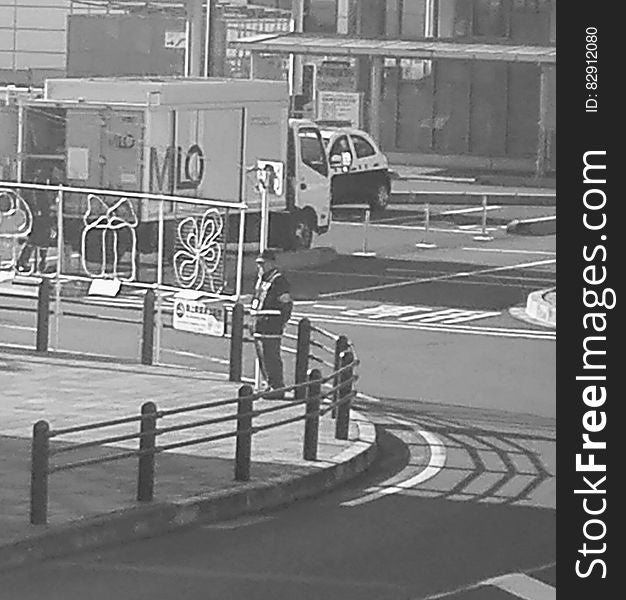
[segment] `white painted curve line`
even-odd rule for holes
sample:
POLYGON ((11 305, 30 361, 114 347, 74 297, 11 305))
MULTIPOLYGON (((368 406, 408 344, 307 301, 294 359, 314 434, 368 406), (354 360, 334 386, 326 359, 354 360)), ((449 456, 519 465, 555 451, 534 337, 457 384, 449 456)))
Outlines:
POLYGON ((556 600, 556 588, 536 579, 524 574, 519 573, 501 576, 484 582, 484 584, 496 587, 505 591, 524 600, 556 600))
MULTIPOLYGON (((436 476, 442 469, 445 465, 446 459, 446 451, 445 446, 441 440, 434 434, 421 430, 417 430, 416 433, 425 439, 430 449, 430 457, 429 462, 426 468, 416 475, 410 478, 388 486, 384 481, 373 488, 369 488, 365 491, 375 490, 361 497, 341 503, 341 506, 345 506, 349 507, 361 505, 378 499, 384 496, 398 493, 414 487, 436 476)), ((410 423, 392 417, 392 420, 405 425, 410 423)))
POLYGON ((398 282, 347 290, 343 290, 319 295, 320 298, 327 298, 350 295, 362 292, 378 291, 379 290, 418 284, 449 280, 464 277, 505 271, 546 265, 551 264, 556 264, 556 258, 511 265, 474 270, 447 274, 428 278, 419 278, 398 282))

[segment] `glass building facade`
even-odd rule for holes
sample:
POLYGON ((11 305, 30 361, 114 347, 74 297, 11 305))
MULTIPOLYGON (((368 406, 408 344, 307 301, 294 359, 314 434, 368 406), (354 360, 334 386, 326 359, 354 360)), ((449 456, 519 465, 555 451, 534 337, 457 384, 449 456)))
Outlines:
MULTIPOLYGON (((380 138, 382 146, 389 153, 511 159, 518 162, 532 160, 537 154, 540 93, 540 67, 536 65, 472 60, 441 60, 433 61, 385 58, 380 138)), ((343 33, 364 38, 399 40, 422 40, 432 38, 475 43, 550 46, 556 43, 556 0, 306 0, 305 5, 305 32, 331 34, 343 33)), ((555 67, 547 68, 547 128, 546 151, 550 167, 554 165, 556 144, 555 119, 555 67)), ((356 66, 359 74, 359 87, 368 97, 369 69, 367 63, 356 66)))

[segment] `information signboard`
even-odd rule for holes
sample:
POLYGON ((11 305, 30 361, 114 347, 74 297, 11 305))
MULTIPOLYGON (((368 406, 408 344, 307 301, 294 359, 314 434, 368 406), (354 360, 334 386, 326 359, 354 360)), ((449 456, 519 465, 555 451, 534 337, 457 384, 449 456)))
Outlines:
POLYGON ((174 301, 173 322, 174 329, 214 336, 221 337, 225 335, 225 311, 222 304, 213 300, 209 301, 197 300, 180 297, 175 297, 174 301))
POLYGON ((352 127, 358 128, 362 127, 361 121, 362 105, 362 97, 360 93, 348 92, 322 91, 318 91, 318 103, 317 120, 322 121, 332 121, 349 122, 352 127))

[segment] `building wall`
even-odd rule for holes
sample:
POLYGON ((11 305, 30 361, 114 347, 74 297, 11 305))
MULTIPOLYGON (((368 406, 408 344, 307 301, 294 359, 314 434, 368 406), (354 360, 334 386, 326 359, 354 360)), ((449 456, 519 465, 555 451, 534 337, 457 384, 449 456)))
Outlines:
MULTIPOLYGON (((431 61, 386 59, 384 73, 381 143, 388 152, 443 154, 531 160, 537 153, 539 103, 539 67, 534 65, 475 61, 431 61)), ((431 37, 488 43, 542 45, 555 44, 556 0, 388 0, 375 2, 359 1, 358 30, 362 37, 385 37, 389 39, 417 40, 431 37)), ((548 127, 555 128, 555 69, 549 69, 548 127)), ((359 89, 367 90, 369 71, 367 61, 361 61, 359 89)), ((555 131, 550 131, 549 142, 555 148, 555 131)))
POLYGON ((69 14, 92 13, 102 12, 103 8, 66 0, 0 0, 0 81, 19 84, 40 84, 45 77, 64 74, 66 63, 67 29, 67 19, 69 14))

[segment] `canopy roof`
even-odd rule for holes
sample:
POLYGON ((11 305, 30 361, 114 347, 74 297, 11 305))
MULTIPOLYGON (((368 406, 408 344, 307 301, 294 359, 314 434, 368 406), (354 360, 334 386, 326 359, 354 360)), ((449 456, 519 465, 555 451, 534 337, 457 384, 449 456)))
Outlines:
POLYGON ((556 47, 491 44, 486 44, 433 40, 406 41, 353 38, 341 36, 325 37, 294 33, 289 34, 266 34, 234 40, 229 45, 237 48, 277 54, 298 54, 336 56, 377 56, 393 58, 437 59, 483 60, 556 65, 556 47))

